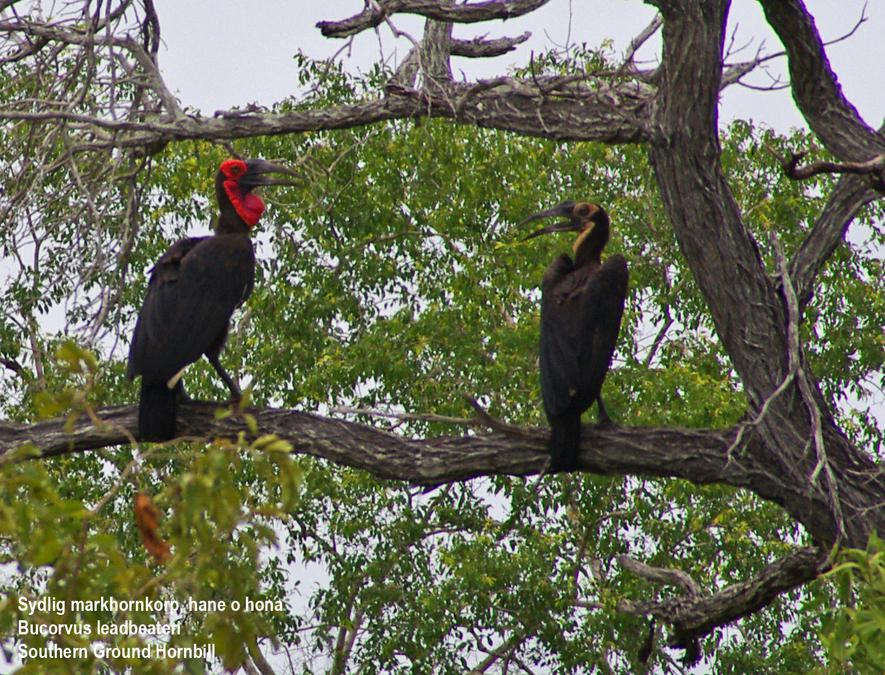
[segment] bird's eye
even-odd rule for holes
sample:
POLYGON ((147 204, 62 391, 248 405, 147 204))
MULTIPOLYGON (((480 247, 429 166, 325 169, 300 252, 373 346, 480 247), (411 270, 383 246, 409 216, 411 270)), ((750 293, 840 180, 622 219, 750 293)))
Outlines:
POLYGON ((587 217, 590 213, 590 209, 589 205, 585 204, 580 204, 576 209, 576 215, 580 217, 587 217))
POLYGON ((238 165, 234 165, 231 169, 231 173, 235 176, 237 176, 241 175, 242 171, 242 167, 238 165))

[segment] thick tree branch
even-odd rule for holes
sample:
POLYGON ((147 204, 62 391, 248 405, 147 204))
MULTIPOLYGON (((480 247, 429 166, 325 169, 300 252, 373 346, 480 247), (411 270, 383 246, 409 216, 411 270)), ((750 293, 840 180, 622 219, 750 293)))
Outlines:
MULTIPOLYGON (((291 442, 297 453, 308 454, 368 472, 382 479, 402 480, 418 484, 437 484, 493 474, 530 475, 540 472, 548 458, 546 429, 520 428, 519 434, 487 433, 412 440, 359 423, 291 410, 266 408, 248 410, 256 418, 261 434, 274 434, 291 442)), ((756 480, 769 481, 758 468, 737 462, 728 465, 725 454, 735 430, 699 430, 652 428, 623 428, 601 429, 586 426, 582 446, 581 466, 588 471, 608 475, 643 474, 657 476, 675 476, 701 483, 723 482, 743 487, 756 480)), ((112 406, 95 411, 102 426, 95 426, 88 417, 82 417, 66 431, 66 419, 54 419, 31 425, 0 423, 0 458, 27 444, 43 458, 131 443, 137 439, 137 406, 112 406)), ((184 402, 179 412, 178 430, 180 439, 234 438, 248 429, 237 415, 218 420, 214 414, 220 403, 184 402)))
POLYGON ((545 4, 550 0, 490 0, 468 4, 451 4, 441 3, 437 0, 370 0, 363 12, 344 20, 319 22, 317 26, 325 37, 344 38, 379 25, 388 17, 397 13, 417 14, 434 20, 458 23, 473 23, 496 19, 507 19, 529 14, 545 4))
POLYGON ((429 117, 449 118, 457 122, 552 139, 625 143, 640 142, 648 137, 646 108, 650 100, 647 93, 628 83, 593 88, 573 85, 570 89, 543 94, 535 84, 507 78, 482 82, 475 85, 450 84, 446 95, 431 95, 401 87, 385 98, 362 103, 312 110, 301 110, 283 113, 254 114, 237 111, 222 113, 212 119, 188 116, 171 121, 158 116, 136 121, 112 119, 60 110, 28 110, 0 109, 0 119, 39 121, 54 120, 70 122, 74 130, 88 131, 90 139, 75 146, 75 150, 148 146, 170 141, 198 139, 216 141, 363 126, 394 119, 429 117))
MULTIPOLYGON (((520 428, 518 433, 489 433, 422 439, 408 439, 361 424, 291 410, 251 409, 261 431, 289 440, 297 453, 308 454, 368 472, 380 478, 429 485, 464 480, 484 475, 535 475, 544 469, 548 458, 546 429, 520 428)), ((738 448, 732 448, 738 429, 698 430, 672 428, 584 428, 580 468, 601 475, 639 475, 682 478, 698 484, 720 483, 749 490, 782 506, 819 538, 827 537, 829 518, 815 521, 815 513, 830 513, 824 495, 806 493, 804 485, 792 483, 788 474, 781 474, 762 453, 756 433, 744 433, 738 448)), ((29 443, 40 456, 48 457, 130 443, 136 439, 136 406, 114 406, 96 411, 103 424, 99 428, 83 417, 67 432, 64 420, 52 420, 31 425, 0 424, 0 458, 29 443)), ((234 438, 247 428, 237 416, 215 420, 216 403, 186 403, 180 409, 178 430, 183 439, 234 438)))
MULTIPOLYGON (((296 453, 307 454, 371 473, 380 478, 432 485, 487 475, 525 476, 539 473, 547 463, 547 429, 521 428, 519 434, 486 433, 411 440, 363 424, 291 410, 273 409, 250 409, 262 434, 275 434, 291 443, 296 453)), ((809 496, 785 482, 783 477, 754 461, 750 451, 737 461, 727 455, 737 430, 697 430, 662 428, 606 428, 585 427, 581 446, 580 469, 602 475, 639 475, 680 477, 699 484, 722 483, 748 489, 795 512, 809 496)), ((641 602, 623 601, 620 609, 634 614, 651 615, 674 625, 674 644, 681 646, 719 626, 766 606, 780 593, 816 576, 821 556, 809 548, 772 566, 759 576, 710 596, 701 596, 697 584, 682 572, 651 567, 623 557, 620 564, 639 575, 661 583, 676 583, 688 592, 687 598, 641 602)), ((49 457, 132 443, 137 433, 137 406, 117 406, 95 410, 98 426, 85 416, 69 426, 63 418, 30 425, 0 423, 0 461, 20 461, 28 457, 49 457)), ((240 433, 250 436, 244 421, 236 415, 216 420, 217 403, 185 403, 179 411, 179 440, 236 439, 240 433)), ((749 434, 742 450, 758 442, 749 434)))
POLYGON ((816 548, 803 548, 771 564, 755 577, 709 595, 691 595, 660 600, 640 601, 622 600, 617 607, 622 611, 639 616, 650 615, 671 625, 674 629, 670 645, 692 651, 695 640, 708 634, 717 627, 725 625, 750 614, 769 604, 781 594, 814 579, 826 566, 826 555, 816 548))
POLYGON ((866 205, 881 195, 871 187, 868 179, 864 176, 848 175, 841 178, 833 190, 815 223, 790 262, 789 272, 794 284, 800 308, 804 308, 813 296, 817 276, 823 266, 844 238, 848 228, 860 210, 866 205))
POLYGON ((793 97, 809 125, 827 149, 841 159, 848 161, 865 161, 885 152, 885 139, 863 121, 854 106, 846 99, 826 57, 826 52, 813 18, 800 0, 760 0, 767 20, 779 37, 787 52, 793 97))
POLYGON ((849 545, 863 547, 871 531, 879 528, 869 520, 869 505, 878 503, 876 521, 885 516, 881 495, 885 493, 885 478, 868 456, 853 446, 835 424, 833 413, 820 396, 811 374, 806 372, 817 418, 813 423, 804 397, 794 377, 780 396, 771 396, 786 381, 789 359, 786 302, 782 291, 766 272, 757 244, 745 226, 721 167, 717 115, 727 1, 686 0, 659 3, 664 19, 664 46, 650 153, 662 195, 681 249, 708 304, 719 336, 739 374, 754 411, 768 405, 755 430, 764 442, 747 449, 744 458, 758 450, 755 462, 784 477, 784 482, 806 496, 805 508, 791 498, 788 508, 824 548, 831 546, 843 532, 849 545), (832 503, 813 482, 819 463, 815 447, 824 447, 838 484, 831 489, 839 494, 844 524, 834 517, 832 503), (818 435, 816 446, 812 441, 811 431, 818 435))

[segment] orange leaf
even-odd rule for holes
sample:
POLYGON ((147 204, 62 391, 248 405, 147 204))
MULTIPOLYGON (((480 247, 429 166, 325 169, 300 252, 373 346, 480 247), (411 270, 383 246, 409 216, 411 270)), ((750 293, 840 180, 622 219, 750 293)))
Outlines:
POLYGON ((135 497, 135 513, 136 523, 142 538, 144 546, 155 559, 157 563, 164 563, 170 556, 170 545, 160 538, 158 531, 159 512, 150 497, 143 493, 138 493, 135 497))

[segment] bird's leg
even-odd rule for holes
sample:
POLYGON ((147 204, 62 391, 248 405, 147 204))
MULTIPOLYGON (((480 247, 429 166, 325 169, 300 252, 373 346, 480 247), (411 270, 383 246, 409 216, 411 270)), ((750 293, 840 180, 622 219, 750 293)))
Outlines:
POLYGON ((183 380, 179 379, 176 385, 175 389, 177 397, 179 402, 191 402, 193 399, 187 394, 183 385, 183 380))
POLYGON ((242 393, 240 389, 231 377, 221 365, 217 354, 207 354, 206 356, 210 363, 227 386, 234 400, 238 400, 242 398, 242 393))
POLYGON ((614 424, 607 412, 602 399, 600 395, 599 397, 597 397, 598 410, 599 414, 597 427, 607 427, 614 426, 614 424))

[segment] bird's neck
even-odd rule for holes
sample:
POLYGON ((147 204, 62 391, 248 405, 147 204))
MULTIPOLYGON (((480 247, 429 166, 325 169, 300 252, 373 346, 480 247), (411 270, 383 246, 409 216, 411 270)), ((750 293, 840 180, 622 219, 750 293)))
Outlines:
POLYGON ((579 238, 574 248, 574 258, 576 267, 582 267, 589 264, 601 264, 601 255, 603 247, 588 239, 582 240, 579 238))
POLYGON ((215 226, 215 232, 217 235, 232 234, 239 234, 248 235, 250 231, 249 226, 235 213, 226 213, 223 209, 217 219, 215 226))

